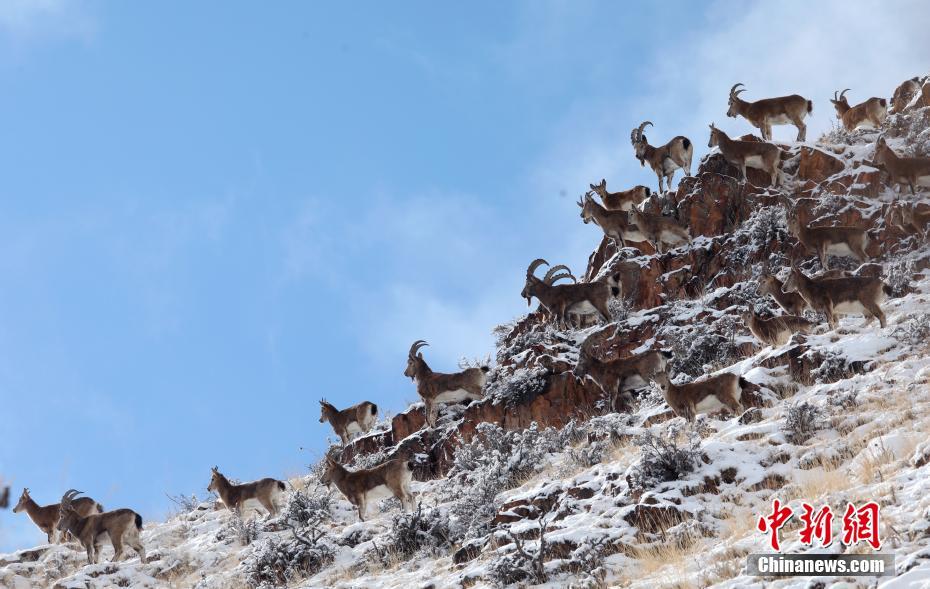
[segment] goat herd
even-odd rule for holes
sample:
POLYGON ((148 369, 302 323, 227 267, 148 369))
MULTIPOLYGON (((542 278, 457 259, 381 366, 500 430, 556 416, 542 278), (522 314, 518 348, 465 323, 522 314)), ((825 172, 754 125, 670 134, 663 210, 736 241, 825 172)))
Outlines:
MULTIPOLYGON (((764 319, 751 310, 743 317, 751 333, 766 345, 781 346, 795 334, 811 332, 818 324, 800 315, 808 308, 824 315, 831 329, 836 327, 838 314, 862 314, 868 324, 876 317, 883 328, 887 322, 880 305, 889 288, 880 278, 827 270, 827 255, 842 255, 866 262, 867 230, 856 227, 810 227, 789 213, 789 232, 809 251, 817 255, 825 273, 808 277, 793 262, 784 283, 769 272, 760 280, 759 291, 772 296, 786 314, 764 319)), ((675 414, 692 422, 697 414, 725 409, 737 416, 742 412, 741 396, 749 382, 730 371, 709 375, 686 384, 673 384, 665 369, 671 353, 660 349, 606 362, 595 357, 591 339, 582 344, 574 373, 577 378, 591 378, 609 397, 654 382, 661 388, 666 401, 675 414)), ((60 540, 77 539, 86 551, 89 564, 98 562, 102 539, 109 537, 118 561, 124 544, 131 546, 145 563, 145 551, 140 539, 142 516, 129 509, 105 511, 102 505, 72 489, 56 505, 38 506, 25 488, 13 512, 25 511, 52 543, 59 531, 60 540)), ((711 123, 708 147, 717 147, 724 158, 741 170, 745 182, 747 166, 765 171, 775 186, 782 182, 781 149, 770 141, 772 125, 792 124, 798 129, 797 141, 806 140, 805 118, 812 113, 813 103, 798 94, 749 102, 740 98, 742 83, 730 88, 728 117, 743 117, 761 132, 763 141, 734 140, 711 123)), ((620 248, 628 242, 648 243, 657 253, 691 243, 690 231, 675 218, 647 212, 638 208, 652 193, 642 185, 623 192, 608 193, 604 179, 578 202, 584 223, 595 223, 620 248)), ((536 297, 544 319, 563 325, 590 319, 611 321, 608 302, 621 294, 618 277, 612 275, 580 284, 566 265, 551 266, 541 279, 535 271, 549 262, 538 258, 529 265, 522 294, 529 304, 536 297)), ((328 485, 333 483, 357 509, 363 521, 368 503, 381 497, 394 495, 407 510, 413 507, 411 460, 396 458, 373 468, 349 470, 328 456, 321 480, 328 485)), ((419 350, 428 344, 420 339, 411 346, 404 375, 412 379, 424 403, 427 427, 435 427, 441 405, 483 399, 489 366, 474 367, 452 374, 433 372, 419 350)), ((652 123, 646 120, 630 133, 636 158, 655 172, 660 193, 669 188, 676 170, 681 169, 689 177, 694 144, 682 135, 659 147, 651 145, 642 131, 652 123)), ((246 501, 257 500, 272 516, 278 513, 279 496, 287 488, 284 482, 270 478, 234 485, 213 466, 209 489, 216 492, 227 509, 241 511, 246 501)), ((892 185, 907 186, 914 195, 918 186, 930 186, 930 157, 898 157, 880 136, 875 149, 874 164, 887 172, 892 185)), ((344 444, 371 429, 378 415, 378 406, 368 401, 340 410, 322 399, 320 422, 328 421, 344 444)), ((888 112, 888 100, 875 97, 851 107, 842 91, 831 100, 846 131, 862 128, 881 129, 888 112)), ((930 80, 911 79, 899 86, 891 102, 898 112, 920 91, 925 106, 930 106, 930 80)), ((904 229, 921 235, 930 216, 911 207, 900 207, 896 222, 904 229)))

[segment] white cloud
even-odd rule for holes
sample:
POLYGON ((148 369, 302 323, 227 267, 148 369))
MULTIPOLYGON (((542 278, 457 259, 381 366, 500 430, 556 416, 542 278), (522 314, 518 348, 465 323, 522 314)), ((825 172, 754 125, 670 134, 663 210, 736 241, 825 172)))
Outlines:
POLYGON ((75 0, 3 0, 0 4, 0 37, 5 36, 18 43, 47 39, 74 39, 86 41, 93 37, 97 29, 97 24, 86 9, 88 3, 75 0))

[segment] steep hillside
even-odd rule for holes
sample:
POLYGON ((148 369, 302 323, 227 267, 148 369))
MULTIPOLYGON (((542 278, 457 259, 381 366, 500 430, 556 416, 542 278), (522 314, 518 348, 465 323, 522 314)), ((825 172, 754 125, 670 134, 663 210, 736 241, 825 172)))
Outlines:
MULTIPOLYGON (((396 455, 414 459, 419 508, 414 514, 401 514, 396 499, 384 500, 364 523, 340 493, 320 484, 320 465, 290 484, 285 513, 277 519, 241 518, 215 507, 215 500, 190 501, 165 523, 147 523, 143 538, 151 558, 87 566, 75 545, 41 546, 0 557, 0 586, 13 588, 194 587, 489 587, 516 583, 555 587, 807 587, 808 579, 762 579, 745 574, 746 554, 768 551, 768 538, 755 528, 775 496, 799 509, 802 502, 834 507, 876 501, 881 505, 883 550, 897 555, 897 576, 882 587, 905 587, 930 580, 930 357, 930 247, 924 237, 899 225, 900 202, 930 211, 928 193, 896 195, 873 160, 878 131, 834 132, 815 142, 782 146, 786 184, 767 188, 767 176, 751 171, 748 184, 720 155, 711 155, 673 193, 652 196, 643 208, 672 215, 688 224, 694 243, 657 255, 647 243, 620 249, 604 238, 592 253, 584 279, 617 279, 621 294, 612 304, 613 322, 581 329, 557 328, 537 311, 495 328, 499 343, 483 401, 444 409, 435 428, 426 428, 422 404, 417 404, 331 455, 356 467, 377 464, 396 455), (780 312, 773 299, 757 290, 763 273, 784 275, 793 258, 811 275, 821 268, 786 230, 789 213, 812 226, 853 225, 869 229, 869 265, 832 257, 832 267, 882 277, 892 294, 882 306, 889 324, 864 326, 861 316, 843 317, 835 330, 820 318, 817 331, 776 348, 759 344, 739 316, 748 309, 774 316, 780 312), (738 373, 750 382, 742 415, 704 414, 690 425, 671 411, 658 388, 649 384, 631 394, 607 394, 590 378, 573 375, 583 341, 592 354, 604 361, 651 349, 671 349, 670 372, 679 382, 719 371, 738 373)), ((908 109, 888 117, 882 132, 897 153, 930 155, 930 110, 917 95, 908 109)), ((794 522, 783 530, 783 551, 804 553, 794 522)), ((592 225, 592 242, 602 234, 592 225)))

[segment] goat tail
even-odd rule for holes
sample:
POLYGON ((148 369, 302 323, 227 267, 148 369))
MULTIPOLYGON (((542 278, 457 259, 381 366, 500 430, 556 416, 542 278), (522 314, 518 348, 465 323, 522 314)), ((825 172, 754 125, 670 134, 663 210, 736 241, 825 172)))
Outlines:
POLYGON ((888 107, 887 106, 887 100, 884 98, 880 98, 879 100, 879 104, 884 108, 888 107))
POLYGON ((142 516, 137 513, 135 515, 135 525, 137 529, 141 531, 143 528, 143 521, 142 516))
POLYGON ((813 109, 813 103, 811 100, 807 100, 807 111, 810 115, 812 113, 813 109))
POLYGON ((276 480, 278 489, 283 492, 284 491, 286 490, 286 486, 285 482, 281 481, 277 481, 276 480))
POLYGON ((95 504, 97 511, 98 509, 98 513, 104 513, 105 511, 104 507, 101 503, 97 503, 95 504))
POLYGON ((744 390, 752 385, 752 383, 744 378, 743 376, 739 376, 738 379, 738 385, 742 391, 743 390, 744 390))
POLYGON ((378 408, 377 404, 373 403, 370 402, 371 414, 373 416, 378 414, 378 408))
POLYGON ((490 371, 490 366, 486 364, 484 364, 479 367, 482 372, 486 374, 487 373, 490 371))
POLYGON ((691 145, 691 141, 686 137, 683 137, 683 139, 682 144, 685 150, 686 150, 690 149, 691 145))
POLYGON ((621 276, 619 272, 607 276, 607 283, 610 292, 610 296, 615 298, 620 297, 622 293, 622 289, 621 276))
POLYGON ((882 287, 882 290, 885 295, 889 297, 891 297, 893 293, 893 288, 888 284, 884 282, 881 283, 882 287))

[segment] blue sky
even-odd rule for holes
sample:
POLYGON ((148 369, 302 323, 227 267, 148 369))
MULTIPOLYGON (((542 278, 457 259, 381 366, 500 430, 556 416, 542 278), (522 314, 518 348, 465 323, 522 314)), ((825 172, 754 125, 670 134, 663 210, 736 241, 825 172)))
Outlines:
MULTIPOLYGON (((424 353, 436 369, 453 369, 458 358, 484 356, 492 351, 491 327, 527 311, 519 295, 527 262, 539 255, 580 271, 600 232, 580 222, 574 201, 590 182, 606 177, 611 188, 656 183, 632 156, 628 131, 647 117, 656 123, 655 140, 685 132, 704 154, 709 121, 733 132, 749 132, 746 122, 726 119, 726 91, 737 80, 748 84, 748 98, 799 91, 816 102, 811 135, 830 127, 834 116, 826 98, 837 88, 853 87, 852 99, 889 95, 897 81, 926 71, 928 8, 917 1, 870 13, 877 4, 798 3, 776 13, 770 4, 676 2, 662 11, 651 4, 552 2, 431 3, 181 2, 138 3, 53 0, 5 0, 0 6, 0 391, 3 412, 0 475, 49 503, 74 486, 112 507, 133 507, 149 518, 162 517, 170 506, 164 493, 204 493, 212 464, 239 479, 298 474, 317 457, 331 431, 317 422, 320 396, 343 406, 366 398, 395 413, 416 399, 413 385, 402 376, 406 351, 414 338, 432 342, 424 353)), ((0 550, 33 545, 40 537, 25 517, 1 512, 0 550)))

